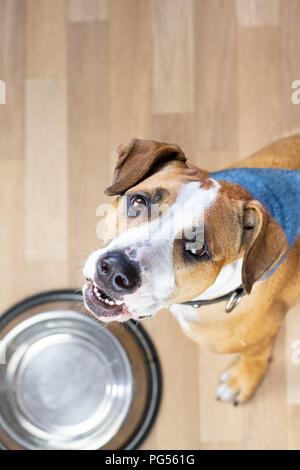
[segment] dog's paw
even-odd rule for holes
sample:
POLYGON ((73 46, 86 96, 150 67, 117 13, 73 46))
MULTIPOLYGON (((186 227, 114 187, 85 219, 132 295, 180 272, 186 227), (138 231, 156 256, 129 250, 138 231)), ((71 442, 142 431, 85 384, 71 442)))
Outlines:
POLYGON ((221 375, 217 391, 217 400, 233 403, 235 406, 249 399, 254 393, 257 387, 261 381, 265 373, 267 367, 268 361, 255 359, 253 358, 241 357, 228 369, 221 375))
POLYGON ((240 392, 240 390, 239 389, 234 387, 228 383, 227 382, 229 378, 229 372, 225 371, 220 377, 219 384, 217 390, 217 394, 216 398, 221 401, 228 402, 232 402, 235 406, 239 403, 238 402, 237 398, 240 392))

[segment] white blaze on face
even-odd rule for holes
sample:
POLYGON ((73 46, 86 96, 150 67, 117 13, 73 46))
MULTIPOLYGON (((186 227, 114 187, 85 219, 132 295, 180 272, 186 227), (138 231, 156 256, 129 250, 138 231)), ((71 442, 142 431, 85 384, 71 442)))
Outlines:
MULTIPOLYGON (((124 295, 123 300, 132 316, 151 316, 164 306, 164 302, 173 293, 175 282, 175 276, 173 266, 173 252, 174 240, 183 236, 188 239, 193 237, 191 230, 192 225, 201 226, 200 235, 203 235, 203 217, 205 212, 213 203, 217 196, 219 185, 216 181, 212 180, 213 184, 209 189, 203 189, 198 181, 185 184, 181 189, 174 204, 160 217, 124 232, 103 249, 98 250, 92 253, 85 264, 83 272, 85 277, 95 279, 96 265, 98 258, 111 250, 122 249, 130 258, 139 263, 142 274, 141 286, 132 294, 124 295)), ((199 241, 199 234, 197 230, 197 238, 199 241)))

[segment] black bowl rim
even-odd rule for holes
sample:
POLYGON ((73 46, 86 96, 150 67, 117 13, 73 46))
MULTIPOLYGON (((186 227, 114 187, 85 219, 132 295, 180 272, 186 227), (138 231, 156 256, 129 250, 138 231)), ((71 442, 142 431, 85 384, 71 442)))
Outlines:
MULTIPOLYGON (((145 359, 145 363, 147 367, 148 389, 147 403, 142 417, 137 427, 131 435, 119 450, 135 450, 139 448, 148 435, 154 423, 160 407, 163 387, 160 361, 155 347, 150 337, 140 323, 136 323, 131 320, 123 324, 136 341, 145 359)), ((6 326, 10 321, 31 308, 47 303, 63 301, 78 302, 83 302, 82 292, 77 289, 57 289, 36 294, 26 298, 18 302, 4 312, 0 317, 0 330, 6 326)), ((0 449, 5 450, 9 450, 3 445, 0 441, 0 449)))

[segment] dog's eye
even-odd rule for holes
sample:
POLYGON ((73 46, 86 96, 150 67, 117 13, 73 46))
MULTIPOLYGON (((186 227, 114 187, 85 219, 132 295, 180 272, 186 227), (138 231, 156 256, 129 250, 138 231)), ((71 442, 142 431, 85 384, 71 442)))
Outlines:
POLYGON ((134 195, 130 200, 130 205, 131 207, 134 211, 135 215, 137 215, 143 211, 147 206, 147 202, 145 197, 140 195, 134 195))
POLYGON ((202 245, 195 248, 192 247, 193 243, 188 244, 187 242, 185 249, 186 251, 196 257, 201 257, 207 254, 207 252, 205 244, 202 244, 202 245))

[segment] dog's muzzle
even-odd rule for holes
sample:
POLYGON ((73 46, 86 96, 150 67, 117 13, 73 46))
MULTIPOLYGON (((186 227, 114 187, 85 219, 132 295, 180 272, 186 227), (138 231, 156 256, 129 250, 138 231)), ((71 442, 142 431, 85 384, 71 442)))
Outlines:
POLYGON ((89 310, 98 318, 119 317, 120 322, 129 314, 123 300, 124 296, 135 292, 141 284, 141 270, 139 265, 136 261, 131 259, 125 254, 124 250, 112 250, 100 255, 95 265, 95 271, 92 277, 87 279, 87 282, 83 290, 85 303, 89 310))

